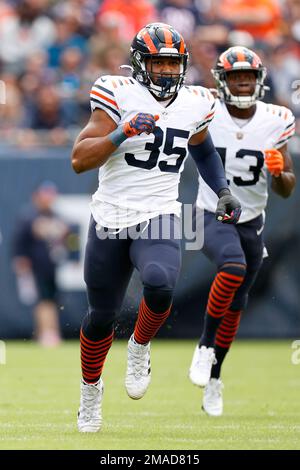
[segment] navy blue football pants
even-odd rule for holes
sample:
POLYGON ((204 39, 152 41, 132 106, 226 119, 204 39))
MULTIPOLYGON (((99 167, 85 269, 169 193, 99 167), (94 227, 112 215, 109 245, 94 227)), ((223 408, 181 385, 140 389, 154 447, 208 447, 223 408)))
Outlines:
POLYGON ((262 264, 264 247, 263 236, 263 216, 261 215, 248 222, 235 225, 221 223, 215 219, 215 214, 205 211, 204 214, 204 241, 203 252, 219 269, 225 264, 230 263, 234 263, 246 265, 246 274, 243 282, 236 292, 235 296, 231 305, 231 310, 243 310, 247 306, 248 295, 262 264))
POLYGON ((158 217, 136 227, 148 235, 148 240, 140 237, 122 239, 122 233, 115 235, 113 239, 103 237, 104 232, 112 232, 102 227, 96 234, 96 222, 91 218, 85 255, 84 272, 84 278, 87 287, 88 307, 88 312, 83 321, 84 330, 89 339, 96 341, 106 337, 111 333, 116 316, 119 312, 134 268, 138 269, 144 288, 144 295, 146 303, 150 309, 158 313, 167 310, 172 302, 174 288, 178 278, 181 264, 181 254, 180 241, 178 237, 180 221, 178 217, 173 215, 158 217), (151 239, 151 230, 156 222, 166 220, 166 216, 171 221, 170 235, 165 239, 161 231, 161 224, 158 239, 151 239))

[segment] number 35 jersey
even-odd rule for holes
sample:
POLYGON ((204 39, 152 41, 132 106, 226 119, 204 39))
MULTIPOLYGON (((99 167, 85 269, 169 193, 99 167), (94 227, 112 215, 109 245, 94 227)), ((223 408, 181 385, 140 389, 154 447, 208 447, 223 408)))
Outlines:
MULTIPOLYGON (((242 212, 239 223, 247 222, 261 214, 266 207, 268 195, 267 169, 264 163, 264 150, 272 148, 281 148, 295 132, 295 120, 291 111, 284 107, 258 101, 255 114, 247 124, 241 128, 234 121, 230 115, 225 104, 217 98, 215 116, 209 130, 214 143, 223 161, 226 175, 231 193, 241 202, 242 212)), ((217 205, 217 196, 206 184, 199 174, 199 187, 197 201, 198 206, 214 213, 217 205)))
POLYGON ((93 196, 91 207, 93 217, 99 224, 111 228, 122 228, 131 226, 147 220, 161 214, 175 214, 180 215, 181 205, 177 200, 180 177, 187 154, 188 139, 194 134, 206 128, 213 118, 215 101, 211 93, 205 88, 197 86, 184 86, 180 89, 176 98, 166 108, 152 96, 148 89, 140 84, 133 78, 113 76, 105 76, 98 79, 92 88, 90 97, 92 111, 99 108, 103 110, 115 121, 117 125, 121 125, 130 120, 138 113, 149 113, 159 116, 154 133, 148 135, 145 133, 128 139, 120 145, 99 170, 99 188, 93 196))

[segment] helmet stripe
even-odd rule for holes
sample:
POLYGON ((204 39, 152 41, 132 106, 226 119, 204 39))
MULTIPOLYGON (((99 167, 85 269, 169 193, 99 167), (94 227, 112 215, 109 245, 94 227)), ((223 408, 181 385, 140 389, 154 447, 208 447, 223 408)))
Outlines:
POLYGON ((165 43, 167 48, 172 48, 173 46, 173 39, 172 34, 170 30, 166 28, 163 29, 165 39, 165 43))
POLYGON ((253 54, 252 54, 247 50, 245 50, 245 54, 247 62, 249 62, 252 66, 253 64, 253 54))
POLYGON ((148 47, 150 53, 157 53, 158 51, 151 38, 150 33, 149 35, 148 31, 145 31, 142 36, 145 42, 147 47, 148 47))
POLYGON ((246 58, 244 53, 242 51, 238 50, 236 51, 237 57, 237 61, 245 62, 246 58))
POLYGON ((224 69, 230 69, 232 65, 229 61, 227 57, 225 56, 222 58, 224 69))
POLYGON ((180 36, 180 46, 179 53, 182 54, 185 52, 185 48, 184 41, 182 36, 180 36))
POLYGON ((228 62, 233 66, 234 63, 238 60, 237 56, 237 52, 236 51, 232 51, 231 53, 227 55, 228 62))

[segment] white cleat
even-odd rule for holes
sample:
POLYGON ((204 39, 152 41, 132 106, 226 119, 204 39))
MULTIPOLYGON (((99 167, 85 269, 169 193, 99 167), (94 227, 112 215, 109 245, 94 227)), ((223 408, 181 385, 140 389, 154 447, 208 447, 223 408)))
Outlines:
POLYGON ((201 348, 197 345, 194 352, 191 365, 189 371, 189 377, 192 383, 200 387, 204 387, 208 384, 210 377, 213 364, 216 364, 215 352, 213 348, 208 348, 205 346, 201 346, 201 348))
POLYGON ((129 397, 136 400, 142 398, 146 392, 151 380, 150 355, 150 341, 147 345, 142 345, 135 342, 132 335, 128 342, 128 349, 127 368, 125 382, 125 386, 127 393, 129 397))
POLYGON ((104 386, 101 377, 97 384, 87 384, 82 379, 81 384, 81 391, 80 406, 78 414, 78 419, 77 423, 79 432, 86 432, 92 433, 97 432, 100 430, 102 423, 102 411, 101 407, 102 403, 102 399, 104 391, 104 386))
POLYGON ((223 383, 222 383, 221 379, 211 378, 204 391, 202 408, 208 415, 217 417, 223 415, 223 402, 222 391, 224 387, 223 383))

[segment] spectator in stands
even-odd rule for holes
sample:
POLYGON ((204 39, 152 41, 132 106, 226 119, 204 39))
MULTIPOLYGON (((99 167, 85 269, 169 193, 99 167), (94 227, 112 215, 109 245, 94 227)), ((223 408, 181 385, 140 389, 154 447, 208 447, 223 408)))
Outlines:
POLYGON ((51 14, 55 17, 61 17, 72 16, 77 23, 77 32, 82 36, 88 38, 92 34, 96 15, 99 8, 100 0, 66 0, 62 1, 57 1, 54 6, 51 10, 51 14))
POLYGON ((193 40, 190 47, 192 62, 190 69, 188 71, 188 81, 190 84, 194 83, 210 88, 215 88, 215 82, 211 73, 211 69, 215 66, 215 62, 217 53, 216 47, 212 43, 197 40, 193 40))
POLYGON ((8 16, 1 22, 0 33, 0 56, 4 64, 5 69, 17 73, 22 72, 27 58, 39 51, 48 47, 54 39, 55 35, 55 27, 53 21, 44 14, 48 2, 45 0, 22 0, 16 4, 15 13, 8 16))
POLYGON ((252 48, 264 56, 268 71, 267 84, 272 87, 266 98, 279 103, 291 107, 300 122, 298 99, 294 104, 295 80, 299 80, 300 46, 300 0, 140 0, 65 0, 61 3, 57 0, 0 0, 0 80, 8 80, 7 89, 10 99, 6 109, 1 111, 1 117, 6 119, 0 125, 0 145, 16 143, 21 146, 42 145, 63 145, 71 143, 75 126, 81 126, 89 116, 89 104, 86 97, 92 83, 102 74, 127 74, 119 69, 119 65, 128 63, 127 53, 128 39, 143 25, 153 20, 169 22, 178 29, 182 29, 189 38, 191 54, 187 83, 214 86, 209 70, 219 54, 228 47, 237 44, 252 48), (46 87, 56 90, 53 105, 48 108, 44 103, 40 106, 40 90, 46 87), (19 106, 19 116, 16 111, 19 106))
POLYGON ((126 41, 124 42, 122 31, 125 29, 125 19, 123 15, 113 11, 113 12, 108 11, 100 15, 98 15, 95 24, 95 30, 89 41, 89 45, 90 57, 93 63, 97 64, 97 68, 102 67, 101 59, 103 52, 105 49, 113 46, 122 47, 128 51, 129 44, 127 45, 126 41))
POLYGON ((121 45, 111 45, 104 48, 99 48, 97 52, 98 57, 98 69, 97 71, 98 75, 97 79, 101 75, 107 75, 105 74, 114 75, 122 75, 127 73, 120 69, 120 65, 128 64, 128 57, 127 53, 121 45))
MULTIPOLYGON (((72 115, 71 111, 61 98, 57 90, 54 86, 41 86, 37 92, 35 101, 32 103, 31 114, 25 116, 24 126, 29 130, 36 131, 35 135, 33 138, 33 144, 44 143, 44 145, 50 144, 53 145, 65 145, 69 140, 68 128, 77 124, 78 115, 72 115)), ((32 131, 28 134, 32 136, 32 131)))
POLYGON ((199 10, 196 8, 194 0, 160 0, 158 5, 160 12, 160 17, 162 22, 173 25, 172 26, 184 35, 187 41, 191 39, 197 26, 202 23, 204 19, 200 14, 199 10))
POLYGON ((18 86, 18 82, 14 74, 7 73, 1 77, 4 84, 3 91, 5 91, 5 103, 1 102, 0 107, 0 128, 2 137, 6 136, 8 138, 15 128, 19 127, 24 116, 24 109, 22 99, 22 95, 18 86))
POLYGON ((104 13, 111 12, 117 13, 120 18, 120 21, 124 21, 124 27, 121 31, 122 39, 127 42, 130 42, 132 38, 144 25, 152 22, 158 19, 158 14, 152 2, 148 0, 103 0, 99 10, 100 18, 104 13))
POLYGON ((291 108, 297 117, 300 117, 299 100, 294 101, 295 91, 299 88, 300 66, 300 62, 292 45, 287 42, 287 43, 277 47, 272 55, 272 60, 269 64, 269 70, 273 81, 276 100, 279 104, 284 105, 291 108))
POLYGON ((55 82, 55 76, 54 72, 47 67, 48 59, 47 53, 44 51, 40 51, 28 58, 25 64, 24 72, 19 76, 19 86, 23 96, 23 105, 25 106, 27 117, 32 113, 32 108, 34 105, 39 88, 46 85, 48 86, 55 82))
POLYGON ((71 13, 67 12, 55 18, 55 29, 56 33, 55 40, 53 41, 48 49, 49 61, 49 67, 59 68, 61 57, 64 51, 68 48, 77 48, 81 50, 83 54, 85 54, 87 45, 87 39, 79 33, 79 23, 77 17, 71 13))
POLYGON ((280 39, 280 30, 282 15, 279 3, 275 0, 223 0, 219 2, 219 19, 228 24, 234 29, 247 31, 253 36, 256 41, 262 41, 279 43, 280 39))
POLYGON ((7 1, 3 0, 0 3, 0 30, 2 29, 4 22, 6 22, 8 18, 9 18, 16 15, 15 14, 14 10, 10 4, 7 1))
POLYGON ((60 95, 66 102, 70 103, 70 101, 76 104, 77 99, 77 95, 80 89, 81 83, 81 70, 84 64, 84 57, 80 49, 74 47, 65 49, 61 57, 60 66, 58 76, 58 87, 60 95))

